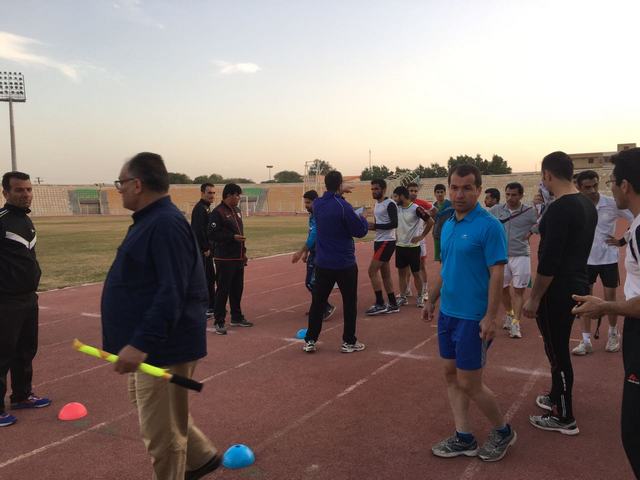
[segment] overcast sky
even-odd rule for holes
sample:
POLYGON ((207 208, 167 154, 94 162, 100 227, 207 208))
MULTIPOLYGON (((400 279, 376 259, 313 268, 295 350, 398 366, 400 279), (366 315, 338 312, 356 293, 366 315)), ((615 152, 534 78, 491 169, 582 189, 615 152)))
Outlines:
MULTIPOLYGON (((17 1, 0 0, 0 70, 21 71, 25 76, 27 103, 15 105, 18 168, 51 183, 101 182, 116 179, 123 160, 144 149, 162 154, 170 170, 195 175, 212 173, 266 180, 266 165, 303 172, 304 161, 322 158, 347 174, 358 174, 368 163, 368 150, 372 150, 373 163, 405 167, 440 162, 458 154, 502 155, 516 171, 533 171, 545 154, 558 149, 571 153, 615 150, 617 143, 640 142, 638 28, 639 0, 484 0, 348 1, 267 0, 249 1, 79 0, 17 1)), ((8 105, 0 103, 0 171, 10 169, 8 105)))

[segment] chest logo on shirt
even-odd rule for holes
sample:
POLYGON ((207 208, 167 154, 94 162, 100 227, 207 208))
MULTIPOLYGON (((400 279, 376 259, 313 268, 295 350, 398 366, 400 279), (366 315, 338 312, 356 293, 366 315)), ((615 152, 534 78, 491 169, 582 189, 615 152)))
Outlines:
POLYGON ((217 225, 215 222, 212 222, 211 224, 211 228, 215 229, 217 225))

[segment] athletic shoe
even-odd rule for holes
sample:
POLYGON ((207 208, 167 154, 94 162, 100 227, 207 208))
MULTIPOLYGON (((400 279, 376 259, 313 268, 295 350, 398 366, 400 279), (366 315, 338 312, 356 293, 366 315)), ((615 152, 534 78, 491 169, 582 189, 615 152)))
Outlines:
POLYGON ((329 319, 334 313, 336 309, 336 307, 332 305, 329 304, 326 309, 323 316, 323 321, 325 321, 329 319))
POLYGON ((224 325, 216 324, 214 324, 215 333, 219 335, 227 335, 227 331, 224 325))
POLYGON ((387 309, 387 307, 388 306, 384 305, 375 304, 366 310, 365 314, 369 316, 373 316, 378 315, 384 313, 386 313, 387 309))
POLYGON ((417 298, 417 300, 416 304, 418 308, 424 308, 425 299, 423 295, 419 295, 417 298))
POLYGON ((532 425, 537 428, 548 431, 555 431, 567 435, 577 435, 579 431, 575 420, 571 421, 565 421, 555 416, 548 414, 538 416, 530 416, 529 419, 532 425))
POLYGON ((45 397, 39 397, 32 394, 25 400, 20 402, 11 402, 11 409, 26 409, 43 408, 48 406, 52 403, 51 400, 45 397))
POLYGON ((211 460, 197 470, 187 471, 185 473, 185 480, 198 480, 202 478, 210 473, 214 471, 220 466, 222 460, 221 455, 215 454, 211 460))
POLYGON ((344 353, 350 353, 362 351, 366 348, 364 344, 357 341, 353 344, 343 343, 341 347, 341 352, 344 353))
POLYGON ((312 340, 310 340, 305 342, 304 346, 302 348, 303 351, 308 353, 312 353, 316 351, 316 341, 312 340))
POLYGON ((450 458, 460 456, 464 456, 473 457, 478 455, 478 445, 475 439, 471 442, 467 443, 462 441, 457 435, 455 435, 438 443, 431 448, 433 455, 444 458, 450 458))
POLYGON ((536 405, 540 408, 544 410, 551 411, 553 410, 554 404, 549 395, 548 394, 544 394, 536 397, 536 405))
POLYGON ((503 329, 508 330, 510 330, 513 320, 514 317, 513 316, 509 314, 505 314, 505 318, 503 324, 503 329))
POLYGON ((16 423, 18 419, 14 416, 10 414, 6 413, 2 413, 1 415, 0 413, 0 427, 5 427, 10 426, 16 423))
POLYGON ((487 442, 479 449, 477 454, 480 459, 486 462, 493 462, 501 460, 506 454, 509 447, 516 443, 517 437, 515 430, 510 426, 510 434, 504 437, 495 429, 490 432, 487 442))
POLYGON ((605 349, 608 352, 617 352, 620 350, 620 346, 619 337, 617 333, 613 333, 615 334, 609 334, 608 340, 605 349))
POLYGON ((585 343, 584 341, 581 341, 578 346, 577 346, 572 350, 572 354, 575 355, 580 356, 584 356, 588 354, 593 353, 593 348, 591 343, 589 342, 585 343))
POLYGON ((516 321, 513 321, 510 327, 510 332, 509 334, 510 338, 522 338, 522 336, 520 326, 520 322, 516 321))
POLYGON ((386 307, 386 311, 383 313, 387 314, 398 313, 400 312, 400 309, 398 305, 397 304, 395 305, 387 304, 386 307))
POLYGON ((236 327, 253 327, 254 323, 248 322, 243 316, 241 319, 235 320, 231 320, 230 325, 236 327))
POLYGON ((408 302, 407 297, 404 295, 400 295, 396 297, 396 302, 398 306, 399 307, 407 304, 408 302))
POLYGON ((412 292, 410 286, 407 286, 405 292, 401 295, 405 297, 410 297, 412 296, 412 292))
POLYGON ((209 319, 209 317, 213 317, 214 315, 214 309, 210 308, 206 310, 206 315, 209 319))

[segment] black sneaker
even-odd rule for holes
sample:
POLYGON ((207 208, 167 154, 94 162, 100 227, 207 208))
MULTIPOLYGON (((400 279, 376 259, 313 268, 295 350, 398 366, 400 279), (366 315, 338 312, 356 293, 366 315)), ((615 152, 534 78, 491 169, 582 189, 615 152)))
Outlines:
POLYGON ((387 314, 398 313, 400 312, 400 308, 397 304, 395 305, 387 304, 386 307, 386 311, 383 313, 387 314))
POLYGON ((236 327, 251 327, 255 324, 248 322, 243 316, 243 318, 235 320, 231 320, 230 325, 236 327))
POLYGON ((310 341, 306 341, 302 349, 304 352, 308 353, 312 353, 316 351, 316 341, 312 340, 308 340, 310 341))
POLYGON ((540 395, 536 397, 536 405, 540 408, 547 411, 552 411, 554 406, 553 402, 548 394, 543 394, 545 395, 540 395))
POLYGON ((197 470, 189 471, 185 471, 185 480, 198 480, 203 477, 214 471, 219 467, 221 463, 221 458, 219 454, 215 454, 211 460, 197 470))
POLYGON ((227 331, 224 325, 225 324, 214 324, 215 333, 219 335, 227 335, 227 331))
POLYGON ((537 428, 548 431, 555 431, 566 435, 570 435, 572 436, 580 433, 575 420, 569 421, 561 419, 560 418, 549 414, 546 414, 541 416, 530 416, 529 419, 532 425, 537 428))
POLYGON ((209 318, 214 316, 214 309, 212 308, 208 308, 206 312, 206 316, 209 318))
POLYGON ((517 435, 514 429, 509 426, 510 432, 508 436, 503 436, 495 429, 490 432, 488 440, 478 451, 478 457, 485 462, 493 462, 501 460, 506 455, 508 448, 516 442, 517 435))
POLYGON ((336 309, 336 307, 332 305, 328 305, 324 313, 323 317, 323 321, 325 321, 329 319, 334 313, 336 309))
POLYGON ((373 316, 378 315, 384 313, 386 313, 387 309, 386 305, 383 305, 375 304, 366 310, 365 314, 369 316, 373 316))
POLYGON ((455 435, 442 441, 433 446, 431 450, 432 450, 433 455, 443 458, 450 458, 460 456, 468 456, 470 457, 477 456, 478 452, 478 445, 475 439, 469 443, 464 442, 456 435, 455 435))

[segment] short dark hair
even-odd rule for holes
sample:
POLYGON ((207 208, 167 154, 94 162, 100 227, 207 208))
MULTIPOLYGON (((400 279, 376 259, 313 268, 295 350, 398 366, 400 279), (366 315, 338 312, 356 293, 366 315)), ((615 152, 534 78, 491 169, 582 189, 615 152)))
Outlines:
POLYGON ((406 189, 414 187, 416 188, 418 188, 420 187, 418 183, 414 182, 411 182, 405 186, 408 188, 406 189))
POLYGON ((434 193, 439 190, 442 190, 446 192, 446 186, 444 184, 438 183, 440 184, 436 184, 434 188, 434 193))
POLYGON ((542 171, 547 171, 554 175, 555 177, 569 181, 572 181, 572 177, 574 169, 573 162, 569 155, 561 151, 557 151, 551 153, 544 157, 541 166, 542 171))
POLYGON ((331 192, 336 192, 339 190, 340 186, 343 182, 343 178, 341 173, 337 170, 333 170, 327 173, 324 180, 326 189, 331 192))
POLYGON ((498 202, 500 201, 500 192, 498 189, 494 188, 488 188, 484 193, 489 195, 493 198, 498 202))
POLYGON ((203 193, 207 190, 206 189, 210 187, 212 188, 215 186, 211 183, 203 183, 200 188, 201 193, 203 193))
POLYGON ((524 194, 524 189, 522 184, 518 182, 511 182, 506 185, 505 190, 506 193, 506 190, 517 189, 519 194, 522 195, 524 194))
POLYGON ((303 194, 303 198, 306 199, 308 199, 312 201, 318 198, 318 194, 316 190, 309 190, 303 194))
POLYGON ((16 179, 25 181, 26 180, 30 180, 30 176, 25 173, 17 171, 11 171, 5 173, 2 178, 2 187, 4 191, 9 192, 10 190, 10 183, 11 179, 16 179))
POLYGON ((613 174, 615 178, 616 185, 620 186, 623 180, 627 180, 631 185, 636 194, 640 194, 640 148, 633 148, 619 152, 612 157, 611 160, 614 165, 613 174))
POLYGON ((393 194, 400 196, 404 196, 405 198, 409 198, 409 192, 406 186, 399 186, 394 189, 393 194))
POLYGON ((169 178, 167 170, 163 160, 161 156, 157 154, 149 152, 141 152, 136 155, 127 162, 127 168, 130 175, 138 179, 151 191, 159 193, 166 193, 169 189, 169 178))
POLYGON ((239 195, 242 194, 242 190, 240 186, 234 183, 229 183, 224 186, 222 195, 224 200, 228 196, 237 194, 239 195))
POLYGON ((465 177, 469 175, 474 175, 474 183, 476 187, 481 187, 482 183, 482 179, 480 170, 474 165, 468 164, 461 164, 453 167, 450 171, 448 177, 448 182, 450 186, 452 174, 456 174, 461 177, 465 177))
POLYGON ((385 190, 387 187, 386 181, 383 179, 376 178, 371 180, 371 185, 377 185, 383 190, 385 190))
POLYGON ((578 186, 582 186, 582 182, 586 180, 590 180, 595 179, 599 181, 599 177, 598 173, 592 170, 587 170, 579 173, 576 179, 578 186))

